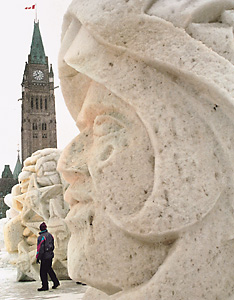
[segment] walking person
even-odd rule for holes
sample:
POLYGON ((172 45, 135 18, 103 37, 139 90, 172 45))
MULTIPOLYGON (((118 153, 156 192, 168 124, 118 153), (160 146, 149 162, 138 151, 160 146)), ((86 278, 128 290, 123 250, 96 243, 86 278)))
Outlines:
POLYGON ((52 289, 56 289, 60 284, 54 271, 52 268, 52 262, 54 255, 54 239, 52 235, 47 231, 47 226, 45 222, 43 222, 40 226, 40 230, 38 239, 37 240, 37 253, 36 257, 37 259, 37 263, 40 263, 40 276, 42 283, 42 287, 37 289, 39 290, 37 291, 44 291, 49 290, 48 279, 48 273, 53 283, 52 289))

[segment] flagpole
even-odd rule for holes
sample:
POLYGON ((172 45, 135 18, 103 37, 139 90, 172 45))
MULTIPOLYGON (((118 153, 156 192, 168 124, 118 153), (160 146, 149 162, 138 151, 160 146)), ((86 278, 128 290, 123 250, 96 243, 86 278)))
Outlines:
POLYGON ((37 1, 35 4, 35 23, 38 23, 37 14, 37 1))

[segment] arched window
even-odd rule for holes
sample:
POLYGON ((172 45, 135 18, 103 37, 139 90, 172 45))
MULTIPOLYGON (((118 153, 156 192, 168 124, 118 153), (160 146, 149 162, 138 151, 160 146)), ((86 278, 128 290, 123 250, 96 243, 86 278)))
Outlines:
POLYGON ((42 123, 42 130, 47 130, 47 124, 46 123, 42 123))
POLYGON ((40 97, 40 109, 43 109, 42 97, 41 99, 40 97))
POLYGON ((47 110, 47 98, 45 98, 45 110, 47 110))
POLYGON ((36 109, 40 108, 39 107, 38 102, 38 98, 36 98, 36 109))
POLYGON ((33 123, 32 126, 33 130, 37 130, 37 123, 33 123))
POLYGON ((32 110, 34 105, 33 101, 33 97, 31 97, 31 108, 32 110))

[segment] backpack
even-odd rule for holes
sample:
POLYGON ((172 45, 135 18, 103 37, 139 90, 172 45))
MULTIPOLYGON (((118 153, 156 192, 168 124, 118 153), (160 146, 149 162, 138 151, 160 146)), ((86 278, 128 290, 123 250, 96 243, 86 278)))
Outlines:
POLYGON ((54 250, 54 240, 52 236, 52 234, 49 239, 49 236, 46 240, 45 245, 45 252, 49 252, 54 250))
POLYGON ((48 242, 46 246, 45 245, 45 250, 46 252, 53 251, 54 250, 54 246, 52 242, 48 242))

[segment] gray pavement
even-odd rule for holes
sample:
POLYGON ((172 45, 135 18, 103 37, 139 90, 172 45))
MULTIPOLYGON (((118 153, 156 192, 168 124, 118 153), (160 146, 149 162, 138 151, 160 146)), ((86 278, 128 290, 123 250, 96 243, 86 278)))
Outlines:
POLYGON ((88 286, 82 286, 84 285, 77 284, 73 281, 69 280, 65 280, 60 282, 61 285, 55 290, 51 289, 52 283, 50 281, 50 291, 37 292, 37 288, 41 286, 41 283, 37 281, 31 282, 18 282, 12 278, 12 269, 6 269, 0 269, 1 274, 0 291, 0 300, 45 300, 49 299, 64 300, 81 300, 88 286))
POLYGON ((87 288, 87 286, 80 285, 71 280, 65 280, 60 282, 61 284, 56 290, 51 289, 53 283, 49 281, 50 291, 38 292, 37 289, 41 287, 41 281, 25 282, 17 282, 17 269, 9 263, 9 257, 8 253, 4 250, 0 249, 0 300, 45 300, 49 299, 64 300, 80 300, 82 299, 87 288))

